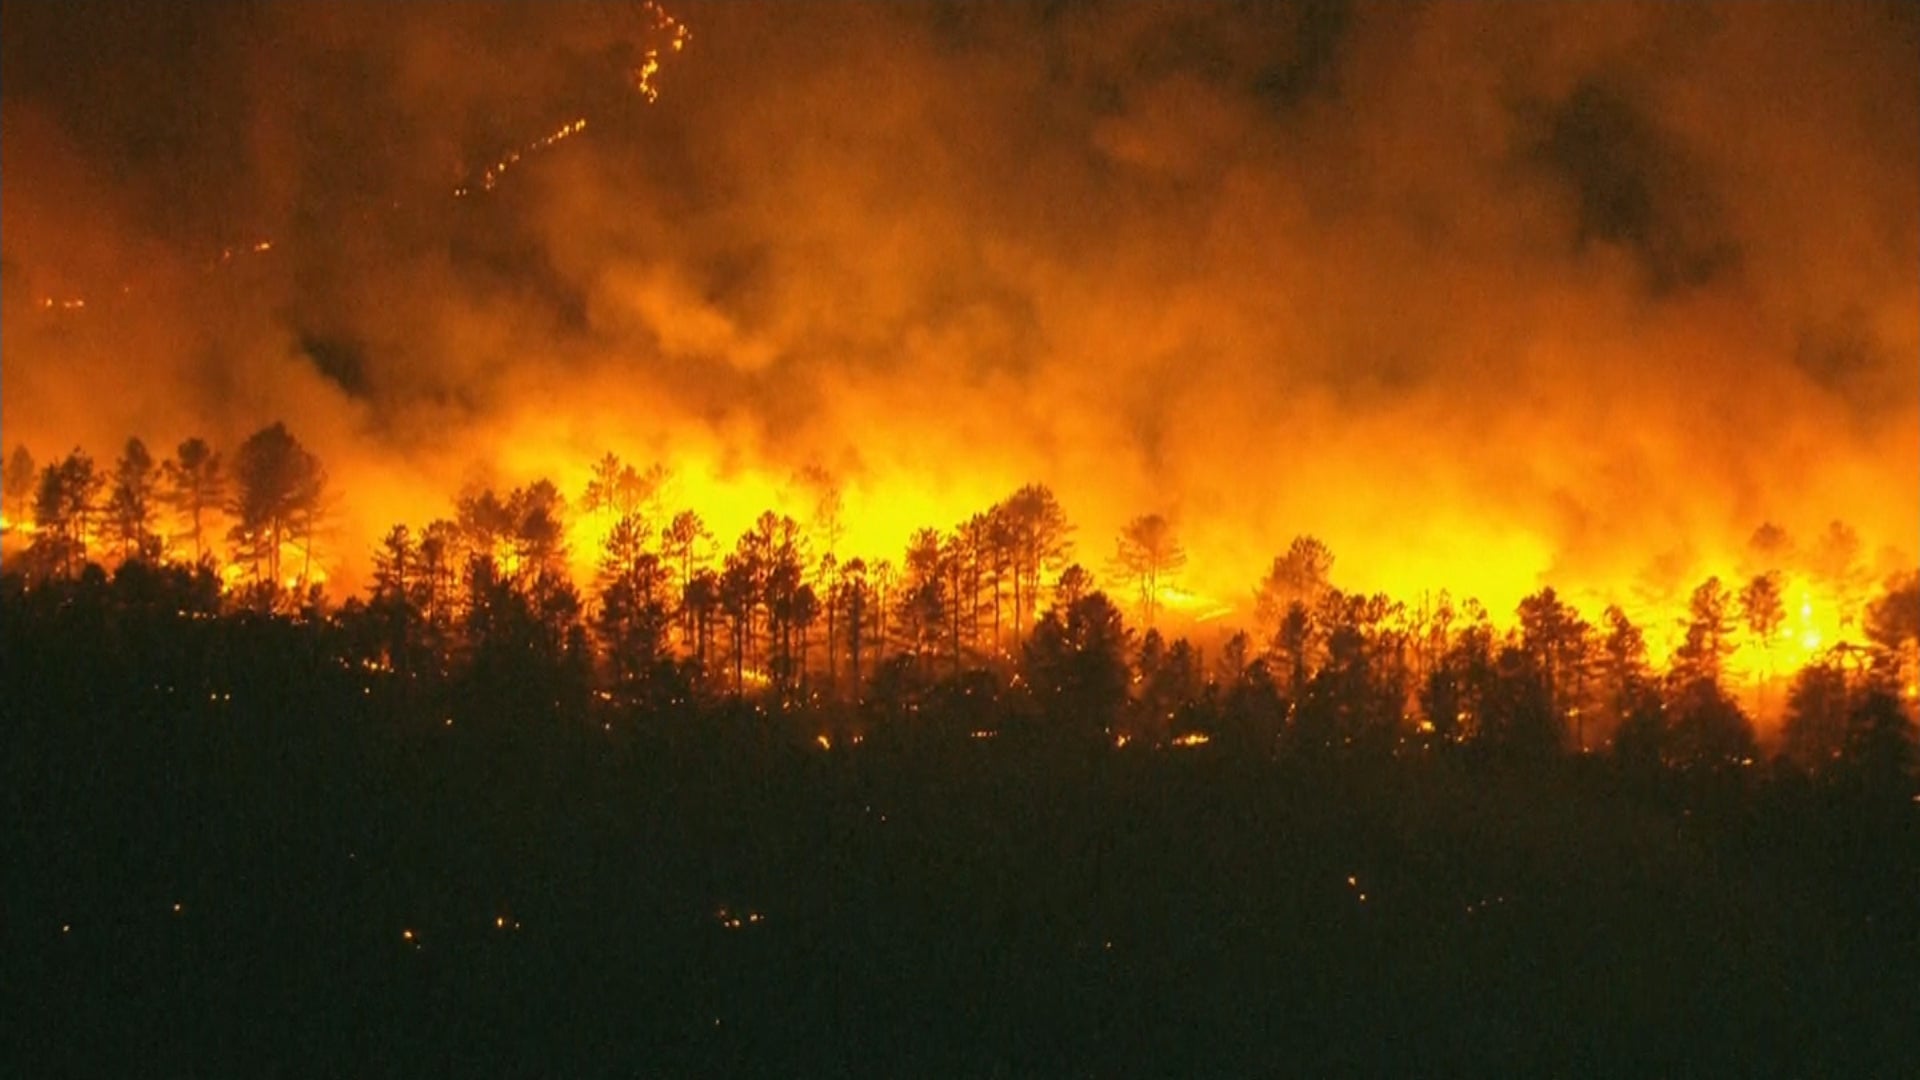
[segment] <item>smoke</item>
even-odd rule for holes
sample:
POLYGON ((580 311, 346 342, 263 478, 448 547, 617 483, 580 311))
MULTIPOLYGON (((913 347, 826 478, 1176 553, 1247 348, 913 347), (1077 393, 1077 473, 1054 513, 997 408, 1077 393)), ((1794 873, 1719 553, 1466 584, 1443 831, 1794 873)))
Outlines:
POLYGON ((223 5, 210 12, 10 4, 4 18, 4 439, 48 456, 78 442, 105 456, 133 433, 162 448, 197 433, 227 445, 280 418, 326 462, 343 499, 336 544, 347 582, 384 525, 441 514, 464 481, 553 478, 575 496, 601 451, 675 466, 680 490, 728 536, 816 465, 844 486, 850 547, 892 555, 913 525, 952 523, 1030 479, 1052 484, 1079 528, 1081 558, 1102 566, 1121 521, 1166 512, 1193 553, 1186 584, 1235 603, 1296 532, 1328 541, 1342 586, 1480 594, 1496 610, 1549 581, 1576 595, 1669 602, 1706 573, 1732 571, 1763 521, 1813 545, 1834 518, 1853 524, 1876 568, 1914 565, 1920 534, 1920 31, 1904 8, 1856 5, 674 5, 693 41, 662 60, 651 105, 631 82, 650 45, 640 5, 223 5), (527 153, 487 191, 452 197, 491 163, 583 116, 586 129, 527 153))

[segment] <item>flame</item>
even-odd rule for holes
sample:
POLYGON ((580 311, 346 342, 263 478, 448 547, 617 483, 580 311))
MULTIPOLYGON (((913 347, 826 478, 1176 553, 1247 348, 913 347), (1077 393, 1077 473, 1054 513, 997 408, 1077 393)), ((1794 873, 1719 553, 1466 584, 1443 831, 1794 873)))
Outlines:
MULTIPOLYGON (((691 31, 654 0, 647 0, 641 6, 643 16, 648 22, 646 29, 649 37, 656 40, 665 35, 665 53, 680 53, 692 37, 691 31)), ((663 51, 661 45, 650 45, 644 50, 641 63, 631 72, 635 89, 650 103, 657 102, 659 94, 657 79, 662 67, 663 51)))
MULTIPOLYGON (((553 131, 505 154, 481 172, 478 182, 478 190, 486 192, 493 191, 507 172, 527 156, 547 150, 586 129, 588 120, 584 117, 579 117, 562 125, 553 131)), ((469 196, 474 193, 474 188, 466 183, 453 188, 453 194, 456 198, 469 196)))
POLYGON ((1162 611, 1182 616, 1196 623, 1207 623, 1232 615, 1236 609, 1214 597, 1191 591, 1175 585, 1162 584, 1155 591, 1156 602, 1162 611))
MULTIPOLYGON (((959 429, 945 422, 969 419, 965 388, 941 380, 940 367, 902 367, 912 372, 913 394, 895 397, 883 378, 853 366, 832 372, 831 381, 808 382, 814 360, 799 346, 787 364, 784 347, 809 336, 767 330, 767 354, 780 354, 774 362, 741 363, 737 372, 725 368, 736 352, 731 340, 686 330, 715 311, 728 331, 737 324, 779 324, 793 319, 788 305, 760 296, 751 305, 765 309, 742 314, 723 299, 703 308, 694 303, 669 303, 661 313, 647 312, 647 333, 624 339, 615 329, 602 334, 595 288, 622 268, 602 268, 589 250, 577 260, 592 270, 563 270, 570 293, 587 295, 595 336, 590 343, 556 342, 553 355, 584 376, 577 383, 542 381, 539 395, 525 394, 527 382, 480 388, 473 397, 486 403, 524 399, 475 421, 451 453, 468 453, 475 445, 500 472, 497 487, 550 477, 570 500, 578 500, 595 457, 614 442, 622 456, 637 463, 659 453, 676 475, 662 508, 698 510, 715 537, 712 549, 723 552, 765 509, 792 515, 809 526, 810 500, 794 494, 788 476, 811 455, 847 462, 842 516, 846 534, 837 542, 841 561, 852 555, 898 560, 903 540, 923 526, 949 528, 1029 479, 1053 484, 1076 525, 1076 557, 1090 565, 1110 546, 1118 520, 1157 505, 1183 504, 1192 560, 1179 585, 1162 585, 1156 594, 1160 607, 1170 616, 1197 625, 1258 631, 1250 625, 1249 598, 1266 564, 1295 531, 1316 533, 1330 544, 1339 559, 1333 579, 1343 590, 1382 591, 1413 606, 1423 591, 1446 587, 1456 600, 1475 597, 1487 604, 1497 626, 1511 627, 1516 601, 1548 583, 1560 588, 1591 623, 1608 603, 1621 603, 1646 633, 1656 661, 1671 654, 1686 616, 1685 590, 1713 571, 1733 588, 1738 582, 1739 536, 1714 535, 1734 513, 1720 514, 1711 490, 1724 485, 1698 483, 1700 495, 1646 499, 1652 512, 1645 522, 1611 525, 1621 538, 1588 539, 1617 508, 1606 496, 1586 497, 1591 463, 1640 462, 1657 489, 1659 476, 1682 472, 1671 459, 1705 444, 1671 437, 1665 414, 1644 404, 1646 395, 1622 395, 1606 425, 1577 423, 1580 412, 1561 410, 1558 382, 1547 382, 1543 371, 1532 372, 1524 356, 1515 361, 1517 375, 1541 375, 1542 385, 1514 387, 1538 392, 1547 410, 1538 431, 1530 423, 1514 422, 1515 431, 1479 429, 1479 412, 1449 396, 1457 388, 1439 373, 1433 376, 1434 400, 1448 403, 1443 409, 1403 403, 1413 399, 1395 397, 1385 387, 1378 422, 1340 406, 1335 423, 1316 423, 1313 380, 1303 373, 1298 396, 1303 400, 1282 405, 1258 394, 1219 390, 1207 379, 1221 369, 1201 365, 1166 383, 1167 396, 1179 398, 1180 411, 1168 410, 1166 418, 1181 435, 1162 448, 1170 456, 1156 462, 1145 480, 1132 475, 1124 435, 1117 439, 1100 407, 1075 406, 1090 388, 1123 387, 1138 373, 1125 365, 1173 351, 1189 338, 1230 355, 1239 347, 1232 341, 1185 328, 1231 314, 1232 304, 1221 310, 1170 294, 1154 320, 1131 321, 1135 295, 1127 278, 1113 278, 1090 260, 1083 266, 1071 261, 1079 249, 1053 250, 1019 230, 981 227, 978 246, 996 274, 1000 265, 1072 267, 1064 277, 1085 277, 1085 289, 1058 284, 1042 274, 1036 287, 1019 275, 1003 275, 1010 290, 1035 300, 1032 317, 1046 342, 1083 338, 1107 326, 1122 341, 1090 341, 1089 349, 1115 356, 1115 367, 1083 382, 1080 370, 1047 352, 1051 345, 1035 345, 1033 356, 1022 355, 1026 345, 1003 346, 991 333, 955 334, 958 344, 948 349, 936 325, 918 330, 903 343, 917 365, 922 354, 958 369, 989 391, 977 397, 992 406, 993 427, 959 429), (619 403, 599 400, 614 385, 584 377, 597 358, 580 355, 600 347, 637 370, 712 363, 719 375, 693 391, 685 388, 704 381, 697 374, 648 399, 636 394, 619 403), (802 408, 818 406, 823 426, 836 434, 809 445, 805 433, 779 444, 740 431, 749 427, 761 400, 791 387, 803 392, 794 396, 795 416, 802 408), (1526 488, 1510 500, 1499 490, 1508 474, 1475 465, 1474 443, 1499 443, 1516 462, 1512 476, 1526 488), (1691 545, 1673 567, 1645 574, 1632 561, 1654 553, 1635 546, 1672 543, 1691 545), (1031 361, 1035 376, 1029 382, 997 382, 987 353, 1002 351, 1024 363, 1031 361), (1282 456, 1283 448, 1258 434, 1298 424, 1300 442, 1283 469, 1264 464, 1282 456), (1562 526, 1558 520, 1512 506, 1557 505, 1562 488, 1569 516, 1594 525, 1562 526), (697 357, 671 347, 646 355, 653 337, 679 336, 702 344, 697 357), (637 456, 616 444, 627 432, 660 432, 637 456), (707 417, 721 411, 752 418, 724 432, 707 417), (1464 464, 1455 471, 1444 462, 1444 451, 1456 439, 1464 464), (1228 474, 1225 481, 1206 479, 1183 455, 1206 460, 1209 475, 1228 474), (1617 429, 1645 429, 1631 441, 1607 433, 1617 429), (1642 579, 1659 579, 1646 596, 1635 593, 1642 579), (912 403, 923 396, 931 402, 924 414, 912 412, 912 403), (1584 563, 1562 548, 1587 546, 1584 563), (920 438, 925 449, 895 449, 920 438), (1098 456, 1097 469, 1074 459, 1098 456), (1245 423, 1241 410, 1259 417, 1257 423, 1245 423), (1401 482, 1392 474, 1402 468, 1411 478, 1401 482), (1324 454, 1313 443, 1317 438, 1331 447, 1324 454), (947 432, 962 429, 963 437, 949 438, 947 432)), ((829 332, 868 321, 884 327, 891 290, 911 295, 919 263, 903 256, 868 262, 871 249, 838 246, 842 236, 863 243, 877 238, 858 229, 866 219, 888 219, 888 239, 937 266, 948 221, 892 212, 917 208, 855 204, 848 223, 834 220, 841 204, 826 192, 838 191, 826 180, 865 175, 865 158, 842 158, 829 148, 808 150, 802 183, 776 194, 797 200, 794 220, 817 217, 837 231, 808 234, 809 251, 817 245, 824 266, 842 270, 830 280, 835 291, 806 295, 804 305, 811 313, 826 296, 828 314, 819 316, 829 332), (888 288, 862 295, 857 283, 885 278, 888 288)), ((407 461, 394 471, 409 479, 392 479, 365 465, 367 457, 341 463, 335 470, 356 528, 342 540, 337 556, 309 579, 326 582, 330 573, 337 588, 351 591, 379 532, 396 520, 448 515, 455 484, 446 481, 456 467, 407 461)), ((1845 589, 1803 574, 1782 583, 1789 616, 1776 635, 1764 646, 1741 631, 1732 667, 1743 676, 1782 676, 1847 639, 1849 615, 1860 606, 1845 589)), ((1888 470, 1853 460, 1856 456, 1841 439, 1828 438, 1825 413, 1809 413, 1807 431, 1781 431, 1765 444, 1795 447, 1808 460, 1807 469, 1756 497, 1786 501, 1766 504, 1766 511, 1790 516, 1816 506, 1841 506, 1888 470), (1829 491, 1817 498, 1796 493, 1829 491)), ((690 43, 691 31, 657 2, 620 7, 617 34, 625 43, 625 59, 616 70, 601 72, 606 91, 657 102, 664 78, 690 43)), ((1711 323, 1682 334, 1661 327, 1690 323, 1702 307, 1712 314, 1713 290, 1675 299, 1620 333, 1637 351, 1664 358, 1700 344, 1725 345, 1731 354, 1746 342, 1731 335, 1724 343, 1711 323)), ((567 121, 507 151, 487 153, 454 196, 494 190, 520 164, 584 132, 590 120, 580 102, 559 102, 551 112, 539 112, 540 126, 567 121)), ((64 322, 58 312, 85 312, 89 323, 117 306, 104 288, 88 297, 55 276, 25 288, 26 303, 49 313, 47 323, 64 322)), ((1565 351, 1549 359, 1555 377, 1562 369, 1604 369, 1605 346, 1593 345, 1591 352, 1576 337, 1556 337, 1554 327, 1534 328, 1522 323, 1512 331, 1541 351, 1565 351)), ((610 523, 602 516, 574 513, 569 518, 569 551, 574 578, 585 587, 591 580, 610 523)), ((191 415, 173 399, 150 400, 143 389, 136 414, 152 437, 169 429, 233 426, 233 414, 191 415)), ((315 448, 332 463, 353 455, 334 420, 321 406, 294 405, 289 420, 304 436, 318 426, 315 448)), ((422 320, 418 355, 461 354, 477 338, 493 346, 490 325, 445 340, 436 339, 432 320, 422 320)), ((1581 323, 1583 281, 1569 286, 1569 295, 1540 294, 1568 304, 1569 328, 1605 333, 1618 323, 1614 311, 1581 323)), ((215 264, 240 266, 248 256, 284 250, 256 233, 232 233, 231 246, 220 251, 215 264)), ((1179 235, 1195 244, 1195 267, 1230 263, 1238 247, 1208 232, 1179 235)), ((268 396, 268 388, 289 385, 280 371, 264 374, 234 395, 249 402, 247 409, 281 407, 299 399, 268 396)), ((1912 498, 1854 499, 1860 513, 1906 522, 1912 498), (1895 512, 1876 510, 1871 503, 1893 504, 1895 512)), ((1403 284, 1458 285, 1469 302, 1475 297, 1472 270, 1447 267, 1428 280, 1415 275, 1403 284)), ((10 426, 51 395, 32 380, 9 380, 9 391, 20 387, 10 426)), ((1863 331, 1870 340, 1911 342, 1909 305, 1897 309, 1891 327, 1871 327, 1863 331)), ((47 370, 67 354, 34 360, 30 340, 16 353, 9 337, 9 358, 41 383, 47 370)), ((354 419, 354 434, 393 436, 379 426, 389 400, 377 401, 364 420, 354 419)), ((585 232, 570 214, 572 193, 557 201, 549 216, 569 237, 585 232)), ((1113 250, 1129 259, 1149 250, 1161 227, 1134 242, 1117 239, 1113 250)), ((687 238, 670 235, 658 255, 649 249, 646 261, 671 259, 687 238)), ((589 189, 580 204, 614 210, 621 205, 589 189)), ((220 574, 230 588, 246 581, 249 569, 228 566, 220 574)), ((1810 389, 1791 382, 1760 387, 1787 401, 1795 389, 1810 389)), ((1117 600, 1132 599, 1125 582, 1099 582, 1117 600)), ((768 283, 803 275, 783 273, 784 262, 769 262, 768 283)), ((53 421, 33 433, 36 449, 56 436, 53 421)), ((1251 207, 1260 182, 1248 174, 1248 189, 1233 189, 1251 207)), ((135 352, 148 345, 148 352, 166 347, 143 340, 146 335, 128 334, 135 352)), ((613 128, 594 112, 596 144, 613 128)), ((1489 327, 1507 313, 1499 303, 1489 303, 1489 327)), ((31 522, 14 522, 11 536, 32 536, 31 522)), ((1247 235, 1280 237, 1282 229, 1255 229, 1250 222, 1247 235)), ((426 194, 444 201, 447 191, 437 178, 426 194)), ((85 392, 75 392, 71 412, 85 413, 85 392)), ((763 287, 800 296, 803 284, 763 287)), ((1344 282, 1337 263, 1325 267, 1330 281, 1344 282)), ((464 314, 427 311, 451 325, 464 314)), ((423 377, 421 399, 434 397, 431 377, 423 377)), ((204 391, 181 390, 182 399, 206 401, 204 391)), ((1317 351, 1313 340, 1302 340, 1303 362, 1317 351)), ((686 291, 696 301, 708 282, 696 282, 686 291)), ((1911 531, 1890 532, 1894 543, 1907 544, 1911 531)), ((834 342, 858 333, 811 335, 834 342)), ((912 162, 913 148, 907 140, 898 148, 912 162)), ((284 558, 282 568, 304 564, 297 558, 284 558)), ((622 222, 607 220, 608 231, 618 233, 622 222)), ((92 431, 95 450, 109 446, 92 431)), ((928 103, 916 100, 902 105, 924 110, 928 103)), ((132 409, 107 414, 116 423, 132 409)), ((1271 258, 1276 275, 1286 258, 1271 258)), ((392 437, 393 450, 411 438, 392 437)), ((11 204, 8 227, 19 220, 11 204)), ((1769 365, 1753 364, 1753 371, 1765 374, 1769 365)), ((191 265, 204 251, 183 257, 191 265)), ((1704 479, 1718 478, 1702 464, 1704 479)), ((511 142, 531 132, 514 130, 511 142)), ((1859 302, 1872 312, 1872 296, 1859 302)), ((887 193, 875 176, 875 193, 887 193)), ((1229 321, 1221 332, 1241 330, 1229 321)), ((956 296, 965 293, 964 282, 955 286, 956 296)), ((867 139, 852 140, 852 146, 867 146, 867 139)), ((517 311, 500 322, 519 321, 517 311)), ((1788 520, 1798 532, 1806 523, 1788 520)))

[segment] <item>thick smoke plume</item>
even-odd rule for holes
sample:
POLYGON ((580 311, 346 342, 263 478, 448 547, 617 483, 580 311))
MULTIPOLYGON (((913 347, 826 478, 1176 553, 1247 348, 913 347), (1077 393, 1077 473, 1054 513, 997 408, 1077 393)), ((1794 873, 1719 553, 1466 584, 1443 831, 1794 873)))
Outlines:
POLYGON ((226 446, 280 418, 326 462, 342 498, 333 546, 349 584, 384 525, 443 514, 463 483, 551 477, 576 496, 600 452, 668 463, 723 537, 775 499, 804 517, 791 477, 816 465, 845 487, 851 547, 893 554, 912 525, 948 525, 1031 479, 1059 491, 1089 564, 1101 564, 1121 521, 1155 510, 1174 518, 1192 555, 1189 585, 1240 606, 1267 563, 1298 532, 1327 540, 1343 587, 1478 594, 1498 611, 1544 582, 1579 596, 1669 603, 1707 573, 1746 569, 1755 527, 1773 521, 1809 553, 1835 518, 1859 531, 1867 572, 1914 565, 1920 526, 1920 25, 1902 5, 675 5, 693 39, 656 74, 657 103, 633 90, 652 24, 642 5, 7 5, 4 38, 4 439, 49 457, 79 443, 105 459, 132 433, 163 449, 194 433, 226 446), (517 161, 492 190, 454 197, 493 161, 579 118, 585 129, 517 161))

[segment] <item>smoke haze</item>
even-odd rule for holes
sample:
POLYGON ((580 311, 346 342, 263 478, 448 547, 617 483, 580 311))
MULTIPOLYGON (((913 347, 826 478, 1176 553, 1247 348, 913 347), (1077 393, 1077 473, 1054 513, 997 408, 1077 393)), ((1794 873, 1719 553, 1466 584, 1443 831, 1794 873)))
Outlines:
POLYGON ((1295 533, 1326 539, 1343 587, 1476 594, 1498 611, 1545 582, 1580 595, 1668 602, 1709 572, 1738 572, 1756 526, 1775 521, 1809 554, 1834 518, 1857 528, 1874 573, 1916 564, 1920 527, 1920 21, 1898 4, 673 5, 693 39, 662 66, 657 104, 635 92, 629 72, 658 39, 640 5, 460 5, 14 5, 4 8, 4 437, 45 459, 78 444, 109 460, 129 434, 163 452, 195 433, 226 447, 279 418, 326 463, 338 493, 337 581, 354 582, 386 525, 444 515, 462 484, 552 478, 576 498, 600 453, 667 463, 724 539, 773 502, 804 518, 793 474, 815 464, 846 488, 850 548, 893 555, 913 525, 948 525, 1030 480, 1051 484, 1079 529, 1079 558, 1098 569, 1125 519, 1154 510, 1174 518, 1192 555, 1189 586, 1237 605, 1295 533), (516 161, 492 191, 454 197, 490 164, 579 118, 584 129, 516 161))

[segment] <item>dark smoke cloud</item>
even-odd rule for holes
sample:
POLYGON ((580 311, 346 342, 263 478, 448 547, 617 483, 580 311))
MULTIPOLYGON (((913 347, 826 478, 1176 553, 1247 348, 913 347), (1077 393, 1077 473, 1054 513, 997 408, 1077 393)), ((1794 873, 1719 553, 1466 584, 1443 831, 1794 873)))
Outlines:
POLYGON ((1763 520, 1810 538, 1837 516, 1910 565, 1920 530, 1920 33, 1897 5, 1118 5, 669 5, 696 33, 648 107, 625 81, 645 45, 638 5, 8 5, 4 39, 5 438, 51 454, 78 440, 105 453, 131 432, 165 446, 194 431, 230 441, 281 416, 325 458, 349 497, 341 545, 353 552, 384 523, 430 512, 468 476, 577 475, 602 449, 700 462, 754 499, 809 463, 836 473, 890 548, 907 522, 945 523, 1034 478, 1058 487, 1095 563, 1125 516, 1160 509, 1180 520, 1206 588, 1233 596, 1295 532, 1318 532, 1340 553, 1343 584, 1408 589, 1453 583, 1502 604, 1543 577, 1575 588, 1673 590, 1730 561, 1763 520), (495 156, 579 116, 588 130, 518 164, 483 198, 450 195, 495 156), (40 303, 87 296, 85 318, 49 316, 40 303))

